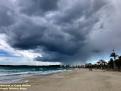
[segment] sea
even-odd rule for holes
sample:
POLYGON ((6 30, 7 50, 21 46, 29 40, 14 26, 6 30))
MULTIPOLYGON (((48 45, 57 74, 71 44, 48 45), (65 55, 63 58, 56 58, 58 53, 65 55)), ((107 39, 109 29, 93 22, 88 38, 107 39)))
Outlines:
POLYGON ((28 82, 28 80, 24 80, 25 77, 32 76, 40 75, 43 76, 57 73, 65 71, 65 69, 60 67, 51 67, 47 66, 43 67, 29 66, 13 66, 15 67, 11 66, 13 67, 9 66, 4 66, 6 67, 0 67, 0 84, 4 84, 15 83, 19 83, 28 82))

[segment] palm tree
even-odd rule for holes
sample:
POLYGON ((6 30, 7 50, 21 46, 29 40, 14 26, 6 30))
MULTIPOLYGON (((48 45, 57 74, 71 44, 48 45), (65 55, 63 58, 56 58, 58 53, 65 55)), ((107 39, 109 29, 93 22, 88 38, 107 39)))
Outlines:
POLYGON ((115 63, 116 57, 119 55, 116 54, 114 48, 113 51, 110 56, 111 58, 112 56, 114 60, 113 63, 113 68, 116 69, 116 64, 115 63))
POLYGON ((105 69, 107 64, 108 63, 104 60, 101 60, 103 69, 105 69))
POLYGON ((100 69, 100 65, 101 65, 100 61, 97 62, 98 68, 99 69, 100 69))
POLYGON ((98 65, 100 65, 100 68, 103 69, 106 67, 107 62, 101 59, 100 61, 99 59, 98 63, 97 61, 98 65))
POLYGON ((121 68, 121 56, 119 56, 118 59, 115 60, 116 65, 119 71, 121 68))
POLYGON ((114 52, 116 51, 114 49, 110 56, 111 57, 115 58, 113 59, 115 60, 118 55, 114 52))
POLYGON ((114 62, 112 58, 111 58, 109 62, 108 63, 109 68, 113 69, 114 67, 113 62, 114 62))

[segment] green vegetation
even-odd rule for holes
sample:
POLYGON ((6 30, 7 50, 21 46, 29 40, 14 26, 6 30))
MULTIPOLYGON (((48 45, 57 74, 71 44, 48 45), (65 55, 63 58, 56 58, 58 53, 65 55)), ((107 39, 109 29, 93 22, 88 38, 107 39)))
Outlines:
POLYGON ((85 65, 85 68, 92 68, 97 69, 108 70, 112 70, 121 71, 121 56, 119 56, 115 53, 114 49, 110 56, 111 57, 109 61, 107 63, 106 61, 101 59, 102 60, 100 60, 95 64, 91 64, 90 66, 90 63, 85 65))

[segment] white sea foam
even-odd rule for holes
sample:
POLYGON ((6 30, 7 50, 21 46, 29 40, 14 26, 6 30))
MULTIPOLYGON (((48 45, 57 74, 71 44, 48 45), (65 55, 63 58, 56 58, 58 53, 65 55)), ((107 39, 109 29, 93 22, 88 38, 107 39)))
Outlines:
POLYGON ((20 82, 18 83, 24 82, 28 82, 24 80, 23 79, 28 76, 39 75, 47 75, 56 73, 65 71, 63 70, 54 70, 40 71, 28 71, 30 70, 23 71, 23 69, 21 73, 21 71, 15 72, 17 71, 14 71, 10 70, 12 71, 8 70, 3 70, 5 71, 0 71, 0 83, 16 83, 20 82))

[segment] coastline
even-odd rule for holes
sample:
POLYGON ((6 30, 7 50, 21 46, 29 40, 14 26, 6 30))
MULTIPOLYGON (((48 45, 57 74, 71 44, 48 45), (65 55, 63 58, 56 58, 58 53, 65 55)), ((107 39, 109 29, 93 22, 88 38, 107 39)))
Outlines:
POLYGON ((20 66, 16 65, 18 66, 8 65, 10 66, 6 65, 2 66, 4 65, 1 66, 0 64, 0 83, 3 84, 8 84, 17 83, 21 83, 26 82, 26 80, 22 80, 27 77, 39 75, 40 77, 40 75, 44 76, 45 75, 56 74, 64 71, 65 69, 60 68, 60 66, 55 65, 57 66, 30 66, 18 65, 20 66))
MULTIPOLYGON (((75 70, 67 71, 69 70, 61 72, 47 75, 38 75, 30 76, 23 78, 23 81, 27 81, 26 82, 20 83, 19 82, 15 84, 31 85, 29 86, 31 87, 27 87, 27 89, 23 91, 121 91, 121 73, 119 72, 114 71, 110 71, 96 70, 90 71, 87 69, 73 69, 75 70)), ((19 90, 15 90, 13 91, 17 91, 19 90)))
POLYGON ((32 76, 25 79, 29 80, 29 82, 28 83, 32 86, 26 91, 121 91, 121 85, 120 87, 121 81, 121 73, 119 72, 113 72, 103 71, 99 70, 89 71, 86 69, 78 69, 80 70, 75 70, 68 72, 69 71, 60 73, 50 75, 42 76, 32 76))

